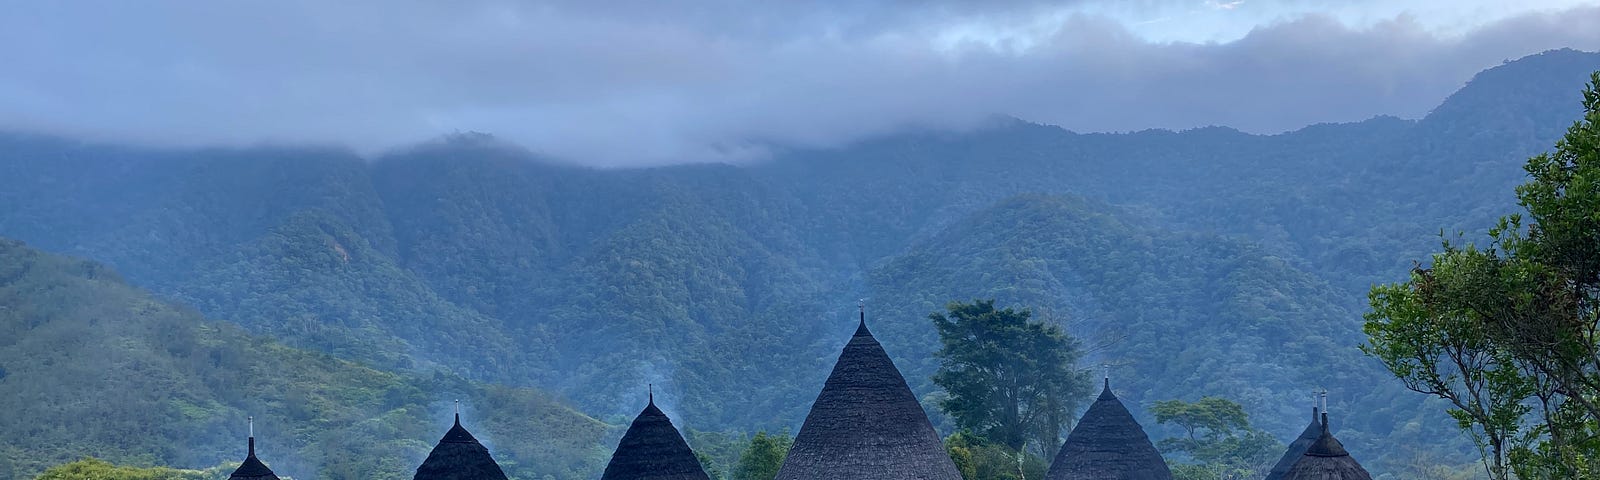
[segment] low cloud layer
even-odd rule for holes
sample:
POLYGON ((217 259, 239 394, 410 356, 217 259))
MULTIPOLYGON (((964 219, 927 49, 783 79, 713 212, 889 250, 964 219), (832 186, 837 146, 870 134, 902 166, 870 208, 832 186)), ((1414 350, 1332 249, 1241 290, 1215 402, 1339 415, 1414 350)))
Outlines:
POLYGON ((1319 122, 1356 121, 1380 114, 1420 117, 1479 70, 1550 48, 1600 49, 1600 5, 1529 2, 1528 10, 1478 7, 1476 22, 1381 9, 1318 12, 1302 3, 1145 1, 1139 9, 1096 2, 918 2, 883 0, 819 7, 711 0, 700 2, 533 3, 529 2, 31 2, 10 4, 0 22, 0 128, 157 145, 233 145, 265 142, 332 143, 371 153, 458 131, 483 131, 567 161, 607 167, 759 158, 768 145, 829 146, 907 127, 961 128, 998 113, 1086 132, 1226 125, 1254 132, 1280 132, 1319 122))

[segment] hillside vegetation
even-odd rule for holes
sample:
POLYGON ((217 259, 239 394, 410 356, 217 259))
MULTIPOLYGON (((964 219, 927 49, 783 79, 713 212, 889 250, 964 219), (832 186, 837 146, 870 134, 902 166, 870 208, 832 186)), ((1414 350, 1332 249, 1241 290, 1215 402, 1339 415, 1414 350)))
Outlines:
POLYGON ((126 464, 207 467, 244 459, 247 416, 255 416, 260 456, 281 474, 307 478, 408 478, 450 423, 450 401, 458 397, 466 403, 469 421, 509 471, 531 477, 582 478, 602 464, 607 452, 600 445, 611 428, 530 390, 471 383, 453 375, 415 376, 380 371, 329 355, 294 349, 248 334, 230 324, 207 321, 192 310, 168 304, 122 282, 114 272, 101 264, 45 254, 13 240, 0 239, 0 408, 9 413, 0 417, 0 478, 27 478, 51 465, 91 456, 126 464))
MULTIPOLYGON (((282 344, 381 369, 394 379, 444 372, 474 381, 555 391, 589 414, 614 421, 638 411, 637 393, 649 382, 680 424, 702 431, 796 428, 852 327, 855 299, 867 298, 872 325, 928 407, 937 338, 925 317, 951 300, 994 298, 1003 306, 1031 306, 1082 339, 1092 364, 1110 363, 1137 416, 1156 400, 1224 395, 1240 400, 1257 426, 1287 439, 1303 427, 1311 389, 1330 388, 1341 440, 1376 470, 1412 455, 1411 444, 1456 459, 1471 455, 1447 418, 1397 390, 1376 362, 1359 354, 1361 309, 1369 285, 1400 279, 1440 231, 1480 231, 1510 206, 1522 159, 1549 146, 1578 114, 1576 98, 1600 54, 1555 50, 1485 71, 1424 119, 1375 118, 1361 123, 1313 126, 1281 135, 1252 135, 1225 128, 1085 135, 1007 118, 969 132, 908 131, 838 148, 785 150, 752 165, 690 165, 650 169, 596 170, 556 164, 483 135, 460 135, 367 159, 335 149, 277 147, 197 150, 149 149, 0 134, 0 215, 0 233, 50 251, 104 261, 166 300, 178 301, 282 344)), ((396 380, 421 390, 407 395, 437 402, 440 390, 396 380)), ((127 456, 145 453, 129 444, 105 446, 127 456)), ((560 440, 583 446, 595 434, 581 433, 560 440)), ((338 408, 375 408, 353 397, 338 408)))

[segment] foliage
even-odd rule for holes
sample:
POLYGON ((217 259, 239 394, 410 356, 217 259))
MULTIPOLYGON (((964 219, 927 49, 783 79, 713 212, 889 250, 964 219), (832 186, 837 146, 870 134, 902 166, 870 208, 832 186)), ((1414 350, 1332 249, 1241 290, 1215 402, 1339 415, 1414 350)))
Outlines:
POLYGON ((599 446, 609 427, 527 389, 477 384, 443 373, 426 376, 384 372, 324 354, 297 350, 245 334, 229 324, 206 321, 195 312, 151 299, 146 293, 128 286, 103 265, 44 254, 11 240, 0 239, 0 361, 9 372, 0 385, 0 435, 0 478, 27 478, 51 465, 94 454, 115 462, 144 465, 236 465, 244 457, 245 416, 254 415, 261 458, 283 475, 349 478, 407 478, 449 425, 449 399, 466 400, 468 423, 513 475, 586 478, 607 453, 599 446))
POLYGON ((1057 325, 1031 320, 1029 310, 995 309, 993 300, 978 300, 972 303, 953 302, 947 305, 948 314, 936 312, 928 315, 939 332, 942 348, 937 354, 941 367, 932 380, 947 393, 939 403, 943 411, 955 419, 958 427, 1019 453, 1031 443, 1044 455, 1050 455, 1059 447, 1061 435, 1070 424, 1072 415, 1090 394, 1087 374, 1074 366, 1080 355, 1076 341, 1066 336, 1057 325))
POLYGON ((771 480, 775 478, 787 454, 793 443, 793 437, 786 434, 776 434, 770 435, 765 432, 758 432, 750 441, 749 445, 740 456, 737 466, 731 480, 771 480))
POLYGON ((127 466, 118 466, 102 460, 89 457, 77 461, 52 467, 37 476, 34 480, 224 480, 232 470, 226 467, 218 467, 206 470, 184 470, 161 467, 142 468, 127 466))
POLYGON ((1012 480, 1043 479, 1049 468, 1049 461, 1045 458, 1030 452, 1012 450, 1007 446, 985 440, 981 437, 962 431, 945 438, 945 447, 965 480, 1012 480))
POLYGON ((1570 127, 1551 153, 1536 155, 1524 166, 1530 180, 1515 190, 1528 219, 1517 213, 1503 218, 1489 232, 1488 248, 1458 247, 1447 241, 1428 267, 1417 266, 1408 282, 1374 287, 1371 297, 1372 311, 1367 315, 1368 353, 1378 358, 1412 390, 1449 400, 1461 428, 1471 433, 1483 451, 1485 468, 1496 478, 1600 478, 1600 442, 1595 439, 1600 430, 1600 366, 1600 72, 1595 72, 1583 96, 1584 117, 1570 127))
POLYGON ((1255 478, 1263 476, 1271 469, 1284 447, 1269 433, 1251 428, 1248 416, 1239 404, 1224 398, 1207 396, 1193 403, 1180 400, 1159 401, 1150 409, 1159 424, 1177 424, 1184 432, 1185 436, 1163 439, 1157 444, 1164 453, 1180 453, 1198 464, 1175 464, 1174 477, 1189 479, 1255 478))

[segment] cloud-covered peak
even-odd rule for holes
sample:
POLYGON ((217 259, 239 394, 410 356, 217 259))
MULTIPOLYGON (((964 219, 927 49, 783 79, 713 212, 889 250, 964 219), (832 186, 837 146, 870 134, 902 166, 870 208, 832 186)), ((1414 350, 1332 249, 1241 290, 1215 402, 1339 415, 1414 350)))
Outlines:
POLYGON ((371 152, 459 131, 481 131, 567 161, 599 166, 738 160, 761 156, 769 145, 827 146, 904 128, 963 128, 1002 114, 1085 132, 1226 125, 1252 132, 1277 132, 1319 122, 1358 120, 1380 114, 1420 117, 1479 70, 1550 48, 1600 49, 1600 8, 1552 1, 1452 3, 1460 8, 1359 0, 1330 10, 1299 1, 1191 2, 983 2, 878 0, 803 6, 795 2, 478 2, 33 2, 14 5, 0 20, 0 128, 163 145, 251 144, 261 142, 336 143, 371 152))

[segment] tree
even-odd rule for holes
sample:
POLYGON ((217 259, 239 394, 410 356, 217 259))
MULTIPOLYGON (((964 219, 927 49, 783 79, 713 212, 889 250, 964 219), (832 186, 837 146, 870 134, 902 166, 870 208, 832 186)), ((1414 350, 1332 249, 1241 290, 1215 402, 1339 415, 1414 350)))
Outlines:
POLYGON ((93 457, 49 468, 37 477, 37 480, 82 480, 86 479, 99 480, 209 480, 226 474, 222 467, 214 468, 206 471, 192 470, 183 470, 159 467, 144 468, 115 465, 93 457))
POLYGON ((1595 72, 1583 94, 1583 118, 1570 127, 1553 152, 1531 157, 1524 168, 1531 179, 1515 190, 1525 213, 1505 216, 1488 233, 1488 247, 1445 245, 1428 267, 1416 266, 1408 282, 1374 287, 1365 329, 1370 340, 1363 350, 1377 358, 1410 389, 1449 400, 1454 407, 1449 412, 1482 448, 1485 468, 1493 478, 1600 478, 1600 365, 1600 207, 1600 72, 1595 72))
POLYGON ((749 445, 740 457, 733 476, 733 480, 771 480, 775 478, 793 442, 793 438, 785 434, 769 435, 764 432, 758 432, 751 440, 749 445))
POLYGON ((1197 465, 1175 465, 1175 476, 1182 478, 1252 478, 1264 475, 1283 447, 1270 434, 1252 428, 1247 415, 1238 403, 1219 397, 1205 397, 1194 403, 1177 400, 1158 401, 1151 409, 1159 424, 1174 424, 1186 431, 1184 437, 1162 439, 1157 446, 1165 453, 1181 453, 1201 463, 1197 465))
POLYGON ((1026 452, 1018 452, 1001 445, 988 441, 969 432, 958 432, 946 438, 945 443, 947 451, 956 465, 964 480, 1012 480, 1043 479, 1049 468, 1049 462, 1041 456, 1026 452))
POLYGON ((995 309, 993 300, 979 300, 972 303, 953 302, 947 306, 948 314, 934 313, 929 316, 938 330, 942 345, 937 355, 941 365, 932 380, 948 394, 938 404, 964 430, 1021 454, 1029 444, 1036 445, 1041 456, 1049 456, 1059 447, 1061 434, 1069 425, 1071 414, 1089 395, 1090 383, 1085 373, 1074 366, 1080 355, 1077 342, 1064 334, 1058 326, 1030 319, 1030 310, 995 309))

